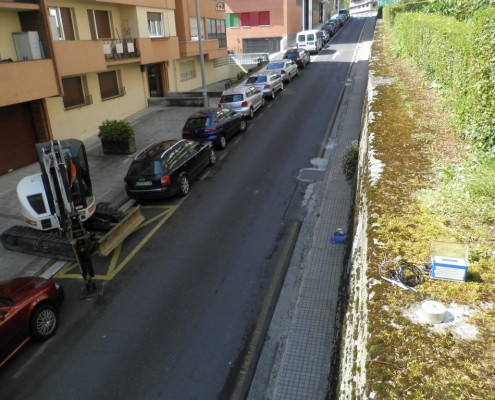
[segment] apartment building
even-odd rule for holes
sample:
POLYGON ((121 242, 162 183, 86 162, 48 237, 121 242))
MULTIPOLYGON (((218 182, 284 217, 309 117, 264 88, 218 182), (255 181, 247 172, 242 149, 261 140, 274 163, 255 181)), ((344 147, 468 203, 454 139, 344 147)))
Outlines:
MULTIPOLYGON (((0 175, 37 161, 34 143, 55 139, 75 138, 84 140, 96 135, 99 124, 106 119, 122 119, 146 107, 150 97, 162 97, 169 91, 183 91, 200 87, 198 32, 193 0, 0 0, 0 166, 0 175)), ((224 10, 215 10, 215 1, 199 0, 201 4, 201 29, 204 39, 208 81, 212 82, 228 68, 215 60, 226 57, 224 10)))
POLYGON ((171 85, 171 91, 189 91, 202 86, 200 53, 199 42, 200 36, 202 45, 206 84, 212 83, 225 79, 228 75, 226 30, 224 1, 220 0, 198 0, 199 16, 199 25, 196 13, 196 0, 179 0, 177 4, 176 14, 177 18, 177 32, 179 39, 180 59, 173 62, 175 81, 171 85))
POLYGON ((284 50, 294 44, 296 33, 304 29, 315 29, 330 17, 332 11, 335 7, 335 0, 226 0, 227 41, 228 49, 236 53, 258 53, 263 52, 274 53, 284 50))

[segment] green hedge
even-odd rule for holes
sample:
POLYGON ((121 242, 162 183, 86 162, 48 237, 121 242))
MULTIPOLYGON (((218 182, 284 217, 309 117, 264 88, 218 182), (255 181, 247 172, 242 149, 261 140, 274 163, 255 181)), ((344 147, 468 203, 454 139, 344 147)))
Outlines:
POLYGON ((430 79, 440 84, 443 94, 448 101, 456 117, 460 135, 468 139, 476 146, 495 155, 495 9, 489 8, 476 13, 473 19, 467 22, 460 22, 451 17, 424 14, 415 12, 396 12, 400 6, 384 8, 384 20, 391 29, 395 49, 399 56, 410 60, 426 73, 430 79))

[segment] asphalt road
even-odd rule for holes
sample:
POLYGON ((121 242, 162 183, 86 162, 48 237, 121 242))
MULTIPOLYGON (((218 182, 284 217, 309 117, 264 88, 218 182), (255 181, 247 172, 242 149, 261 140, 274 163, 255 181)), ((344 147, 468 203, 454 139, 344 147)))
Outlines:
MULTIPOLYGON (((56 337, 42 345, 30 343, 0 371, 0 399, 19 399, 202 399, 229 398, 266 293, 274 277, 275 265, 284 258, 289 228, 304 218, 306 210, 302 204, 308 185, 296 179, 301 168, 312 167, 309 160, 321 154, 349 68, 351 51, 359 37, 363 22, 351 20, 328 49, 323 51, 276 99, 259 111, 246 132, 235 137, 224 152, 218 152, 219 162, 192 185, 191 193, 183 200, 174 199, 145 205, 152 206, 147 213, 159 213, 161 206, 178 206, 164 223, 115 277, 104 284, 102 296, 80 300, 80 281, 63 280, 68 296, 61 315, 61 325, 56 337)), ((138 234, 125 243, 123 252, 129 255, 142 239, 138 234)))

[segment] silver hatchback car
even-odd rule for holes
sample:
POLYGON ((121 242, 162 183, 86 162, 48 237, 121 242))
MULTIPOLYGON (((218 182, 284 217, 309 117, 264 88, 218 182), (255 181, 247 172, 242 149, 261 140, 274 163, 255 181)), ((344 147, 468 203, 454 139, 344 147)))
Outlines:
POLYGON ((254 112, 264 105, 265 101, 263 93, 253 86, 239 86, 237 87, 228 89, 223 92, 219 103, 219 107, 230 109, 250 119, 254 118, 254 112))
POLYGON ((298 68, 297 64, 293 61, 288 59, 282 59, 280 60, 276 60, 272 61, 266 65, 265 69, 268 71, 273 72, 278 74, 282 76, 283 81, 289 83, 296 76, 298 76, 298 68))
POLYGON ((247 86, 251 86, 255 87, 263 93, 263 95, 272 99, 275 99, 276 93, 284 90, 284 84, 282 78, 279 74, 271 72, 265 71, 267 72, 260 73, 250 76, 247 80, 245 84, 247 86))

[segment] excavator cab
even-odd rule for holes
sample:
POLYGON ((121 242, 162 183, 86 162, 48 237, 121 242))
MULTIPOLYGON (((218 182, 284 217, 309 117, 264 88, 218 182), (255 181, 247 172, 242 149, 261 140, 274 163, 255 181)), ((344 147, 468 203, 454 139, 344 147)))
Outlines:
POLYGON ((69 215, 78 214, 81 221, 86 221, 94 214, 96 207, 95 199, 93 195, 92 186, 86 152, 83 142, 75 139, 69 139, 36 144, 36 149, 41 170, 41 173, 23 178, 17 186, 17 192, 25 222, 34 229, 41 230, 63 229, 63 224, 69 215), (76 177, 76 184, 70 185, 71 163, 75 169, 76 177))

